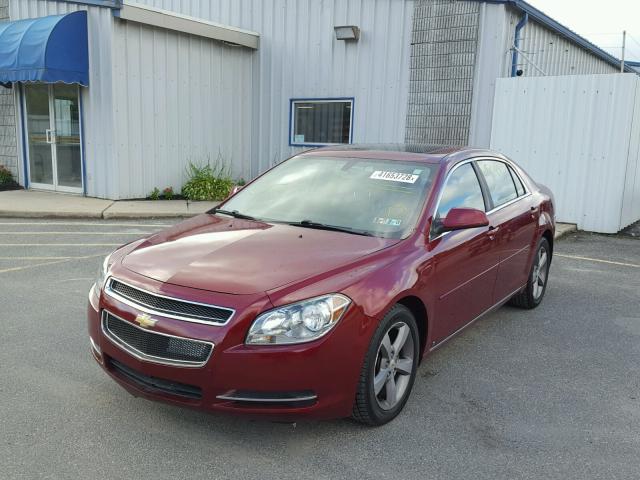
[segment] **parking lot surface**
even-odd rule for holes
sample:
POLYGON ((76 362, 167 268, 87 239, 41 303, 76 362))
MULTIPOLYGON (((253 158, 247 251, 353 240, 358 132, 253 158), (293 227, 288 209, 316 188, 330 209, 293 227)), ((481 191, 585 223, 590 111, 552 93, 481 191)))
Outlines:
POLYGON ((85 322, 86 297, 103 256, 119 245, 175 222, 48 221, 0 219, 0 478, 103 479, 235 478, 262 479, 388 478, 393 479, 462 478, 631 479, 640 474, 640 238, 574 234, 557 242, 546 298, 538 309, 527 312, 506 306, 486 317, 422 361, 408 406, 394 422, 379 428, 364 427, 347 420, 285 424, 203 413, 133 398, 103 373, 90 355, 85 322))

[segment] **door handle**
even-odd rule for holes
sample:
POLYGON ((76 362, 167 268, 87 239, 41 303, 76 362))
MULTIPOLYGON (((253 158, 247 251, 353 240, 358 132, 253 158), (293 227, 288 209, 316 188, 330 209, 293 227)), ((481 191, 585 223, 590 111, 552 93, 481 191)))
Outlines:
POLYGON ((492 238, 492 241, 495 237, 500 228, 499 226, 489 226, 489 229, 487 233, 491 240, 492 238))
POLYGON ((535 206, 531 206, 530 210, 531 214, 531 218, 534 218, 535 220, 537 213, 538 215, 539 209, 539 208, 535 206))

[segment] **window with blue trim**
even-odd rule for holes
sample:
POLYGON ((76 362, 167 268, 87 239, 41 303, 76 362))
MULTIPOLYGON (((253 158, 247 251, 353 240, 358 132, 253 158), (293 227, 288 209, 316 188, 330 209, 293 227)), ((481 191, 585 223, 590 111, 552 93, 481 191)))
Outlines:
POLYGON ((290 144, 296 146, 309 146, 337 144, 349 144, 352 140, 353 110, 353 98, 341 98, 337 99, 291 99, 290 144))

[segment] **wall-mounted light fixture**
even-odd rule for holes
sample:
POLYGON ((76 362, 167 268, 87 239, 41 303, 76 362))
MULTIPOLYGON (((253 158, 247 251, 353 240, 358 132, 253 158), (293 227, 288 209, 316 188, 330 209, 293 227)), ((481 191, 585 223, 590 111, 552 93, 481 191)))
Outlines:
POLYGON ((344 26, 334 26, 335 35, 337 40, 352 41, 358 41, 360 36, 360 30, 358 26, 352 25, 348 25, 344 26))

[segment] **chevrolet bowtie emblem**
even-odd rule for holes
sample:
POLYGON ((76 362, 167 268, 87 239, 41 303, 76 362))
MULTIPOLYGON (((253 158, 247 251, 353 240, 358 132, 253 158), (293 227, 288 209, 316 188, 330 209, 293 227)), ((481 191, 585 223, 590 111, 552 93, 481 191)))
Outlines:
POLYGON ((157 321, 147 314, 138 314, 135 319, 135 320, 141 327, 146 328, 151 328, 155 326, 157 322, 157 321))

